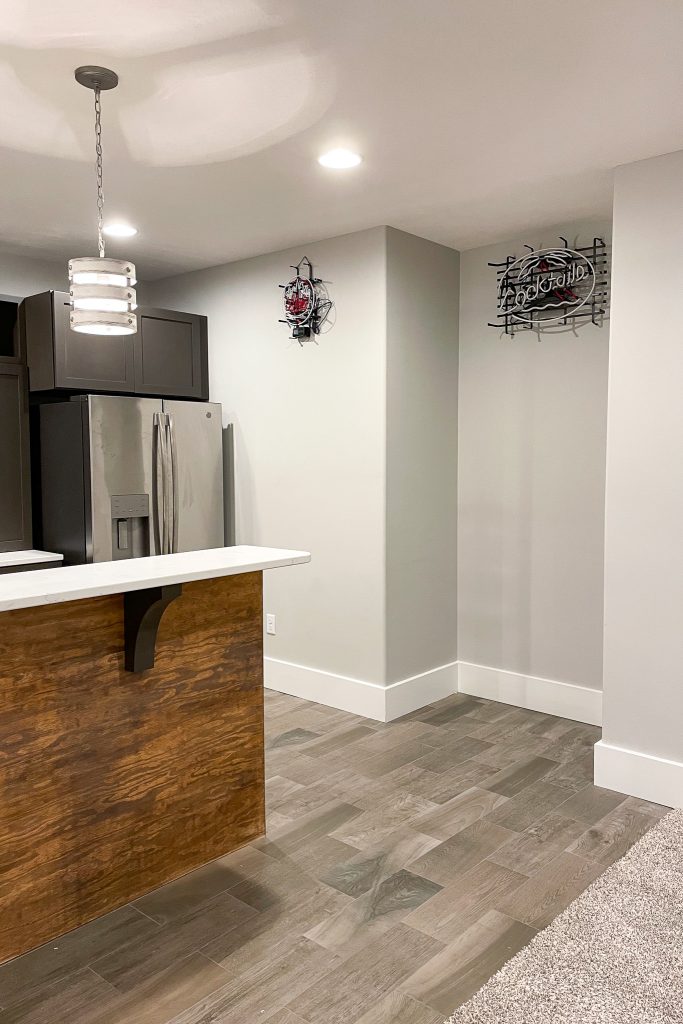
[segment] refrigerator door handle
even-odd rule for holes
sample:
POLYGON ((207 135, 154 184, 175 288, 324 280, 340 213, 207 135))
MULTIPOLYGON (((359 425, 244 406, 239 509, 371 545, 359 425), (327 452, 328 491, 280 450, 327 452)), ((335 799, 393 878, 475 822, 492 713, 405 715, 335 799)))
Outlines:
POLYGON ((167 554, 171 552, 171 526, 172 504, 172 488, 171 467, 168 434, 168 418, 166 413, 159 413, 159 436, 161 456, 162 499, 161 533, 161 554, 167 554))
POLYGON ((171 483, 171 524, 169 540, 170 544, 170 551, 174 553, 178 551, 179 502, 178 481, 177 444, 173 415, 169 412, 167 416, 171 483))
POLYGON ((164 457, 165 443, 163 424, 163 413, 156 412, 154 416, 153 425, 153 452, 154 474, 153 482, 154 490, 153 501, 154 527, 157 553, 161 554, 165 553, 165 533, 164 529, 165 513, 165 461, 164 457))
POLYGON ((164 458, 164 534, 165 538, 164 553, 172 553, 173 517, 173 491, 174 485, 172 469, 169 415, 164 412, 163 416, 164 458))

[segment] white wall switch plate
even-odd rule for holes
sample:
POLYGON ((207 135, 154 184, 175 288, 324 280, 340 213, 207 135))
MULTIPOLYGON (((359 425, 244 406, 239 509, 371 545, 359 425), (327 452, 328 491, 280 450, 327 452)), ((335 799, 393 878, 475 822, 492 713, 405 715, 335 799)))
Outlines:
POLYGON ((274 614, 266 614, 266 633, 270 635, 276 635, 276 618, 274 614))

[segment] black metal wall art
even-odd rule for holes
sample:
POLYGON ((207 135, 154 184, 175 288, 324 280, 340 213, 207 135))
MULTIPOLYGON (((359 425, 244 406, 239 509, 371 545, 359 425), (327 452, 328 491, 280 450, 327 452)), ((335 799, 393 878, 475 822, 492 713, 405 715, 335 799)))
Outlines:
POLYGON ((283 289, 284 318, 279 321, 288 325, 292 332, 291 337, 303 345, 304 341, 315 340, 315 336, 321 334, 324 328, 332 326, 331 314, 335 306, 328 293, 326 283, 321 278, 315 277, 311 261, 304 255, 297 265, 292 265, 296 275, 288 282, 279 286, 283 289), (302 271, 303 266, 307 267, 308 277, 303 276, 302 271))
POLYGON ((510 336, 523 329, 540 330, 554 326, 566 325, 573 327, 584 321, 598 324, 607 313, 609 298, 609 263, 607 245, 602 238, 594 237, 592 245, 571 249, 566 238, 560 236, 563 246, 536 249, 526 244, 527 252, 522 257, 508 256, 503 263, 488 263, 497 270, 497 320, 488 325, 502 329, 510 336))

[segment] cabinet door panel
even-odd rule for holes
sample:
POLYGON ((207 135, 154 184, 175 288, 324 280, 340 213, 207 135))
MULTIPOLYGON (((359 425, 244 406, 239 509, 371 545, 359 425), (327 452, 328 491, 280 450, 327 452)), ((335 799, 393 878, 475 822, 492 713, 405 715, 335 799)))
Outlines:
POLYGON ((22 361, 21 343, 18 320, 19 301, 5 296, 0 296, 0 362, 18 363, 22 361))
POLYGON ((22 366, 0 365, 0 551, 20 550, 31 547, 31 528, 30 481, 28 435, 28 405, 26 389, 26 371, 22 366))
POLYGON ((72 331, 69 324, 69 301, 67 293, 54 292, 54 303, 55 387, 83 391, 94 390, 99 391, 134 392, 134 335, 90 335, 72 331))
POLYGON ((205 317, 166 310, 143 308, 138 311, 138 332, 135 338, 135 377, 136 393, 191 398, 208 398, 207 361, 207 333, 205 317))

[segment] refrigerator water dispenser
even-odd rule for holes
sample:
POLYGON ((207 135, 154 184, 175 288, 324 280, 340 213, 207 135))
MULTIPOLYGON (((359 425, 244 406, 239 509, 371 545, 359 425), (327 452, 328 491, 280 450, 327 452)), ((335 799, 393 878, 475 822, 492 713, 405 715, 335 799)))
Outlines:
POLYGON ((149 494, 129 494, 125 495, 111 495, 112 560, 142 557, 150 554, 149 505, 149 494))

